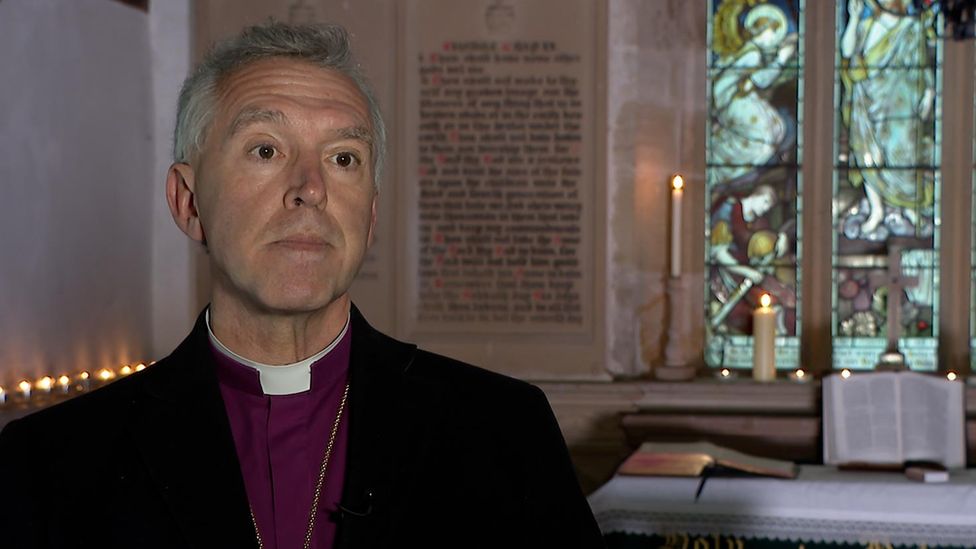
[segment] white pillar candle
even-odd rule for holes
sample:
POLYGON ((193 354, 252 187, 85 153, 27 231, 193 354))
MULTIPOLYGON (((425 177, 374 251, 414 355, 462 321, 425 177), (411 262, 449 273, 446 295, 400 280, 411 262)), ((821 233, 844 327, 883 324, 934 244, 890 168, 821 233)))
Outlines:
POLYGON ((671 204, 672 208, 671 227, 671 252, 670 277, 679 277, 681 273, 681 221, 683 190, 684 182, 682 176, 675 174, 671 180, 671 204))
POLYGON ((753 311, 753 377, 755 381, 766 382, 772 381, 776 379, 775 361, 775 336, 776 320, 774 310, 770 307, 772 298, 767 294, 763 294, 760 299, 760 306, 753 311))

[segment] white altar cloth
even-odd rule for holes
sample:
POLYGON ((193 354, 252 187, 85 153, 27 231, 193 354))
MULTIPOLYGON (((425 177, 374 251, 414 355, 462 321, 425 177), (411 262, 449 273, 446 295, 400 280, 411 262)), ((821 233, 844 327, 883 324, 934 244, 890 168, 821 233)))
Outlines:
POLYGON ((909 480, 903 474, 839 471, 832 467, 804 466, 795 480, 752 477, 712 477, 707 480, 697 502, 694 497, 700 478, 616 476, 589 497, 589 502, 604 534, 615 532, 630 534, 661 535, 674 533, 711 534, 795 541, 945 545, 976 547, 976 470, 953 472, 948 483, 922 483, 909 480))

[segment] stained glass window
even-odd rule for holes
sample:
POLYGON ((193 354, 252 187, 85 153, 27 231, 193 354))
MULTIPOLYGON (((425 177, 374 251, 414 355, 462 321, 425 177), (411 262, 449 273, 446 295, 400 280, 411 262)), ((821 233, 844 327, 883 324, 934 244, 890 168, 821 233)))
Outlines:
POLYGON ((800 271, 801 235, 800 165, 802 154, 802 78, 803 68, 804 0, 710 0, 709 5, 708 44, 708 127, 706 141, 706 266, 705 304, 706 332, 705 360, 711 366, 752 367, 751 315, 762 293, 770 293, 777 316, 777 368, 793 368, 799 364, 800 271))
POLYGON ((889 300, 900 300, 899 346, 911 368, 930 371, 936 369, 939 307, 939 230, 942 43, 935 32, 942 27, 938 1, 838 0, 835 84, 835 167, 833 181, 832 327, 834 368, 873 368, 887 343, 889 300), (915 279, 911 286, 888 291, 889 258, 900 263, 902 273, 915 279))
MULTIPOLYGON (((970 210, 971 214, 971 254, 970 258, 971 274, 970 301, 969 316, 970 338, 970 370, 971 374, 976 374, 976 139, 973 140, 973 153, 974 163, 971 176, 972 180, 971 184, 973 190, 970 210)), ((976 96, 974 96, 974 114, 976 114, 976 96)))

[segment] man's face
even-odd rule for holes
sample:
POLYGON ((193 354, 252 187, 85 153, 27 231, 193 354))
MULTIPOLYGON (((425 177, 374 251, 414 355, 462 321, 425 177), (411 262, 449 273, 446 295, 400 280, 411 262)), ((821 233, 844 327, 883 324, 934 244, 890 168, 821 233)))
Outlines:
POLYGON ((342 74, 300 61, 281 58, 256 62, 241 69, 221 84, 214 122, 193 167, 196 206, 212 264, 215 297, 218 291, 252 310, 277 313, 314 312, 345 296, 372 240, 376 195, 372 179, 371 128, 367 102, 352 82, 342 74))

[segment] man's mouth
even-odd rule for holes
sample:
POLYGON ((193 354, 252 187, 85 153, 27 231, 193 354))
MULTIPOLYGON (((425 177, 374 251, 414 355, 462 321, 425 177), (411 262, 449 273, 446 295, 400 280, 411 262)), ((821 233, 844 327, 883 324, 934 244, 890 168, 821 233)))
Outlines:
POLYGON ((273 242, 273 245, 296 251, 312 251, 310 252, 322 251, 328 247, 328 242, 324 239, 318 236, 312 235, 297 234, 287 236, 273 242))

